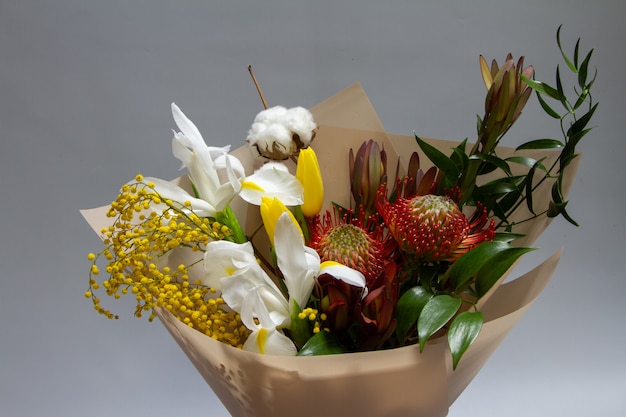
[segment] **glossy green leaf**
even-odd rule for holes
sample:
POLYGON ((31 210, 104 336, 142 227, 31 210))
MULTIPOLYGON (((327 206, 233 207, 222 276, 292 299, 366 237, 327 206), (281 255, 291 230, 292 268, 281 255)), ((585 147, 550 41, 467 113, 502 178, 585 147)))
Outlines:
POLYGON ((540 159, 542 160, 537 160, 533 158, 521 156, 515 156, 507 158, 506 157, 506 161, 525 166, 529 168, 534 168, 546 172, 547 172, 547 168, 541 163, 545 158, 540 159))
POLYGON ((446 177, 456 179, 459 175, 459 171, 454 161, 447 156, 436 148, 429 144, 424 141, 416 135, 415 137, 418 144, 428 159, 443 172, 446 177))
POLYGON ((505 232, 497 231, 493 241, 496 241, 508 243, 512 242, 525 236, 524 234, 508 232, 505 232))
POLYGON ((480 311, 472 312, 466 311, 459 314, 451 323, 448 333, 448 343, 452 354, 453 362, 453 369, 455 369, 463 355, 475 340, 480 332, 483 322, 483 315, 480 311))
POLYGON ((422 352, 426 343, 431 336, 445 325, 457 312, 462 302, 460 298, 455 298, 446 294, 442 294, 431 298, 422 310, 418 320, 418 333, 420 348, 422 352))
POLYGON ((473 248, 464 254, 455 261, 446 273, 447 278, 452 285, 457 289, 463 286, 469 280, 477 276, 479 272, 489 260, 497 258, 503 252, 513 247, 512 245, 503 241, 494 241, 481 244, 473 248))
POLYGON ((517 187, 514 183, 508 182, 499 182, 494 181, 477 188, 477 192, 481 194, 488 195, 500 195, 505 194, 510 192, 514 192, 519 191, 517 187))
POLYGON ((522 75, 520 76, 528 86, 537 92, 541 94, 546 95, 556 100, 560 100, 563 98, 559 94, 557 89, 545 83, 538 81, 533 80, 528 78, 522 75))
POLYGON ((526 191, 526 203, 528 209, 530 213, 535 214, 533 207, 533 181, 534 175, 537 169, 537 165, 541 162, 538 161, 529 171, 527 175, 525 193, 526 191))
POLYGON ((396 334, 399 340, 402 341, 406 338, 408 332, 416 324, 421 312, 423 308, 434 295, 419 285, 415 287, 411 288, 402 295, 398 301, 396 313, 397 324, 396 329, 396 334))
POLYGON ((470 157, 470 160, 480 160, 500 169, 509 175, 512 175, 510 168, 506 161, 494 155, 479 154, 475 154, 470 157))
POLYGON ((345 353, 346 351, 339 341, 335 334, 324 331, 320 331, 308 340, 307 342, 297 354, 297 356, 313 356, 345 353))
POLYGON ((477 275, 475 283, 476 296, 479 298, 485 295, 491 288, 516 261, 523 255, 531 251, 535 250, 534 248, 509 246, 509 248, 501 251, 495 256, 491 257, 481 268, 477 275))
POLYGON ((565 146, 564 142, 554 139, 537 139, 525 143, 516 148, 516 150, 551 149, 561 148, 565 146))

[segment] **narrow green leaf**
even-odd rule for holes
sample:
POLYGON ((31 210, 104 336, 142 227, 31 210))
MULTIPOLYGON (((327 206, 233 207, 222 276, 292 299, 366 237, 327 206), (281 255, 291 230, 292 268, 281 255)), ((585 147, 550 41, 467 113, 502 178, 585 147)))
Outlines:
POLYGON ((398 301, 396 315, 397 322, 396 331, 396 335, 401 342, 405 339, 408 332, 417 322, 419 316, 423 308, 434 295, 421 286, 415 287, 411 288, 402 295, 398 301))
POLYGON ((465 171, 469 160, 469 158, 464 149, 458 147, 452 148, 453 152, 450 158, 455 164, 461 172, 465 171))
POLYGON ((564 91, 561 80, 560 73, 560 68, 561 67, 557 66, 556 71, 556 86, 560 99, 560 101, 564 108, 569 112, 571 111, 570 105, 564 92, 564 91))
POLYGON ((483 324, 483 315, 480 311, 472 312, 466 311, 459 314, 451 323, 448 334, 448 343, 452 354, 453 362, 453 370, 456 368, 462 356, 476 339, 479 334, 483 324))
POLYGON ((308 340, 307 342, 297 354, 297 356, 313 356, 345 353, 346 349, 343 347, 334 333, 324 331, 320 331, 308 340))
POLYGON ((588 72, 588 66, 592 55, 594 50, 592 49, 587 55, 581 64, 579 68, 578 77, 578 83, 580 87, 584 89, 586 85, 586 81, 588 72))
POLYGON ((556 100, 561 101, 562 97, 559 94, 557 89, 545 83, 538 81, 533 80, 528 78, 521 75, 520 76, 528 86, 537 92, 548 96, 556 100))
POLYGON ((545 100, 544 100, 539 92, 536 92, 536 95, 541 106, 546 113, 550 116, 556 119, 561 119, 561 115, 549 106, 545 100))
POLYGON ((577 65, 578 47, 578 43, 577 43, 574 56, 574 63, 571 62, 565 53, 562 47, 560 37, 560 31, 562 27, 562 25, 561 24, 557 30, 557 44, 564 60, 572 72, 577 73, 577 65))
POLYGON ((509 175, 512 175, 510 168, 506 161, 494 155, 478 154, 474 154, 468 159, 473 160, 479 160, 483 161, 500 169, 509 175))
POLYGON ((554 139, 537 139, 525 143, 516 148, 516 150, 550 149, 561 148, 565 146, 564 142, 554 139))
POLYGON ((597 108, 598 104, 597 102, 587 113, 582 116, 571 125, 567 132, 567 137, 571 137, 584 129, 591 119, 597 108))
POLYGON ((475 191, 483 195, 502 195, 511 192, 515 192, 519 190, 516 185, 512 183, 506 182, 491 182, 477 188, 475 191))
POLYGON ((456 181, 459 175, 458 169, 454 161, 437 149, 424 141, 416 135, 415 136, 416 140, 419 146, 430 161, 442 171, 447 178, 452 178, 456 181))
POLYGON ((521 165, 530 168, 535 167, 540 170, 545 172, 548 169, 541 163, 545 158, 540 159, 542 160, 536 160, 533 158, 521 156, 515 156, 507 158, 506 157, 506 161, 521 165))
POLYGON ((537 164, 532 166, 527 175, 525 191, 526 191, 526 199, 527 207, 530 213, 535 214, 533 207, 533 178, 537 168, 537 165, 541 162, 537 161, 537 164))
POLYGON ((426 343, 431 336, 445 325, 457 312, 462 302, 460 298, 455 298, 446 294, 442 294, 431 298, 422 310, 418 320, 418 333, 420 348, 422 352, 426 343))

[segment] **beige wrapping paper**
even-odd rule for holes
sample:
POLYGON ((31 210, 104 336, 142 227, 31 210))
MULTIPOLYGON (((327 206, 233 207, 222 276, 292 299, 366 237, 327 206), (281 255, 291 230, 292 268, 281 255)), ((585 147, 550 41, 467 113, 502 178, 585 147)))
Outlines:
MULTIPOLYGON (((259 416, 340 417, 355 415, 362 417, 446 416, 449 407, 464 390, 501 342, 544 288, 556 268, 560 256, 558 252, 524 276, 505 284, 498 283, 482 303, 485 323, 479 337, 466 353, 456 370, 452 371, 451 358, 445 337, 430 341, 422 354, 416 345, 383 351, 311 357, 289 357, 261 355, 242 351, 214 340, 186 326, 164 310, 158 311, 161 321, 228 410, 234 416, 259 416)), ((325 208, 333 201, 348 206, 350 196, 347 164, 349 148, 357 149, 367 139, 376 139, 387 151, 392 176, 398 154, 404 165, 417 146, 413 137, 387 134, 360 85, 355 84, 311 109, 320 128, 312 145, 317 153, 325 183, 325 208)), ((248 234, 261 224, 258 208, 235 199, 232 207, 248 234)), ((107 207, 81 211, 96 233, 110 221, 105 216, 107 207)), ((531 244, 547 226, 550 220, 542 219, 525 224, 525 245, 531 244)), ((250 172, 259 164, 245 147, 233 151, 250 172)), ((546 184, 534 197, 538 208, 548 203, 550 185, 546 184)), ((428 139, 444 153, 457 143, 428 139)), ((253 244, 269 246, 263 233, 258 233, 253 244)), ((576 166, 572 166, 563 192, 569 191, 576 166)), ((177 179, 184 186, 185 179, 177 179)), ((502 152, 513 152, 502 147, 502 152)))

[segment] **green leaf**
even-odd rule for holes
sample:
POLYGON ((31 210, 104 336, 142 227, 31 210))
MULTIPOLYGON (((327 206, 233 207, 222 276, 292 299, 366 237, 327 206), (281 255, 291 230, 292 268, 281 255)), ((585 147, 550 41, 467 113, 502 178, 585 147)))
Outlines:
POLYGON ((345 353, 346 349, 343 347, 334 333, 324 331, 320 331, 308 340, 307 342, 297 354, 297 356, 313 356, 345 353))
POLYGON ((562 98, 559 94, 558 90, 545 83, 538 81, 533 80, 523 76, 524 75, 520 75, 520 76, 528 86, 537 92, 541 94, 546 95, 556 100, 561 101, 562 98))
POLYGON ((475 284, 476 294, 478 298, 484 296, 491 288, 516 261, 523 255, 531 251, 535 250, 535 248, 519 247, 510 246, 508 249, 501 250, 494 256, 489 259, 481 268, 477 275, 475 284))
POLYGON ((473 248, 458 258, 446 272, 447 277, 456 289, 463 287, 466 282, 477 275, 484 265, 492 259, 497 258, 499 254, 513 247, 508 243, 501 241, 492 241, 483 243, 473 248))
POLYGON ((561 148, 566 145, 562 142, 555 139, 537 139, 525 143, 516 148, 516 150, 523 150, 544 149, 550 149, 561 148))
POLYGON ((493 241, 498 241, 508 243, 512 242, 516 240, 525 236, 524 234, 508 232, 505 232, 497 231, 493 241))
POLYGON ((515 192, 519 190, 516 185, 508 181, 506 182, 502 182, 497 180, 486 184, 476 189, 476 192, 481 194, 488 195, 500 195, 505 194, 511 192, 515 192))
POLYGON ((443 172, 446 177, 451 179, 455 182, 459 175, 459 171, 454 161, 437 149, 424 141, 415 134, 416 141, 422 150, 429 160, 443 172))
POLYGON ((576 45, 574 59, 574 63, 571 62, 563 50, 560 38, 560 31, 562 27, 562 25, 560 25, 557 30, 556 39, 557 37, 557 44, 564 60, 572 72, 577 73, 577 68, 576 68, 578 56, 578 42, 576 45))
POLYGON ((598 105, 597 102, 589 111, 573 123, 570 127, 567 132, 567 137, 571 137, 582 131, 586 126, 589 122, 593 116, 598 105))
POLYGON ((533 207, 533 178, 537 168, 537 165, 541 163, 538 161, 529 171, 527 175, 526 184, 526 199, 527 207, 530 213, 535 214, 533 207))
POLYGON ((580 87, 580 88, 584 89, 586 85, 586 81, 588 72, 588 67, 591 57, 593 53, 593 48, 587 55, 581 64, 579 68, 578 77, 578 83, 580 87))
POLYGON ((557 66, 556 73, 556 80, 557 90, 560 97, 560 100, 562 104, 569 113, 571 110, 569 103, 565 94, 563 88, 560 75, 560 70, 559 66, 557 66))
POLYGON ((550 116, 556 119, 561 119, 561 115, 549 106, 545 100, 544 100, 539 92, 535 92, 537 93, 536 95, 541 106, 546 113, 550 116))
POLYGON ((503 171, 508 175, 512 175, 510 168, 506 161, 494 155, 480 154, 475 154, 470 157, 470 160, 480 160, 501 169, 503 171))
POLYGON ((453 370, 456 368, 460 360, 463 355, 475 340, 480 332, 483 322, 483 315, 480 311, 472 312, 466 311, 459 314, 451 323, 448 334, 448 343, 452 354, 453 362, 453 370))
POLYGON ((232 234, 230 238, 233 242, 238 243, 246 243, 248 240, 235 214, 230 206, 226 206, 223 211, 216 213, 216 220, 221 223, 227 226, 230 230, 232 234))
POLYGON ((533 158, 521 156, 515 156, 507 158, 506 157, 506 161, 514 163, 525 166, 529 168, 533 168, 534 167, 542 171, 547 172, 547 168, 541 163, 545 158, 543 158, 540 160, 536 160, 533 158))
POLYGON ((420 348, 422 352, 426 343, 431 336, 445 325, 457 312, 462 302, 460 298, 455 298, 446 294, 442 294, 431 298, 422 310, 418 320, 418 333, 420 348))
POLYGON ((468 155, 466 154, 465 150, 458 147, 452 148, 453 152, 450 158, 455 164, 456 164, 460 171, 464 171, 468 163, 469 159, 468 155))
POLYGON ((398 301, 396 315, 397 323, 396 330, 396 334, 401 343, 405 339, 408 332, 417 322, 419 316, 423 308, 434 295, 419 285, 408 290, 402 295, 398 301))
POLYGON ((308 320, 301 320, 298 316, 302 310, 298 304, 296 300, 292 299, 291 302, 293 303, 291 315, 291 324, 290 331, 291 337, 298 348, 300 348, 311 338, 313 334, 310 328, 308 320))

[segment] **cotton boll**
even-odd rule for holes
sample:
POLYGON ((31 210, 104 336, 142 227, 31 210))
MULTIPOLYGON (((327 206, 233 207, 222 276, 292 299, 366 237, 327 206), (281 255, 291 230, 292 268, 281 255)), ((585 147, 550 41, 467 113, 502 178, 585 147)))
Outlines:
POLYGON ((273 160, 283 160, 298 154, 299 150, 309 146, 315 135, 317 127, 310 112, 302 107, 298 107, 287 109, 281 106, 276 106, 260 112, 256 117, 248 133, 246 141, 251 149, 256 155, 273 160))

